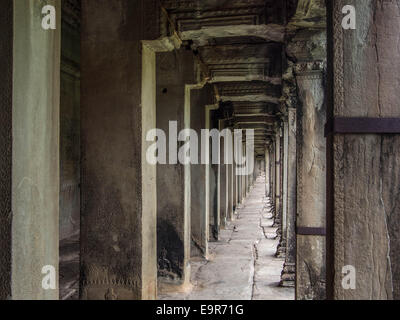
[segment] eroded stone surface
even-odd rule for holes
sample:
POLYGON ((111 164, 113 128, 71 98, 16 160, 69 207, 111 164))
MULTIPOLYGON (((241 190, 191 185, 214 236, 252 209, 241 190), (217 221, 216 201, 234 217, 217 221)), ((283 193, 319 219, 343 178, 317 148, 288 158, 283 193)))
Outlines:
MULTIPOLYGON (((400 138, 396 135, 370 135, 348 135, 335 138, 333 142, 333 168, 334 188, 333 193, 334 219, 329 220, 335 227, 329 239, 334 250, 330 251, 328 257, 333 263, 327 266, 333 277, 332 298, 341 300, 356 299, 400 299, 399 250, 400 245, 399 234, 399 149, 400 138), (351 264, 356 270, 356 290, 343 290, 341 268, 351 264)), ((398 44, 398 31, 400 24, 398 1, 364 0, 352 1, 357 9, 357 27, 351 35, 343 32, 338 17, 333 14, 335 39, 332 47, 334 51, 334 116, 343 117, 399 117, 398 96, 399 85, 398 78, 400 68, 398 44)), ((343 0, 335 0, 335 12, 345 4, 343 0)))

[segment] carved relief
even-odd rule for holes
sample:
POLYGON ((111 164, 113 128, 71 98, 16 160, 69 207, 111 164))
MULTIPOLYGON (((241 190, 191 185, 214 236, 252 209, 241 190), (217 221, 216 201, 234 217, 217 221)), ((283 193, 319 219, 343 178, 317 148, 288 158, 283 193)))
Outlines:
POLYGON ((317 72, 321 72, 325 70, 326 63, 323 61, 309 61, 305 62, 297 63, 294 68, 295 72, 297 76, 301 76, 306 75, 310 73, 317 72))

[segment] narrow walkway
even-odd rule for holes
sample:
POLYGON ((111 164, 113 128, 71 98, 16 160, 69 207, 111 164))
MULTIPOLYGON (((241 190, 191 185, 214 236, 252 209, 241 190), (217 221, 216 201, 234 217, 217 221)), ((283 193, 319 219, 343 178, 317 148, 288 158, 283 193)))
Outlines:
POLYGON ((165 293, 158 295, 160 300, 256 300, 294 300, 294 289, 278 287, 284 260, 274 257, 277 248, 276 229, 272 227, 273 222, 269 200, 264 198, 265 190, 265 177, 259 177, 249 195, 245 200, 242 207, 238 209, 234 220, 226 229, 221 231, 220 241, 210 243, 210 257, 208 261, 203 260, 192 262, 191 282, 193 286, 191 292, 181 293, 165 293))

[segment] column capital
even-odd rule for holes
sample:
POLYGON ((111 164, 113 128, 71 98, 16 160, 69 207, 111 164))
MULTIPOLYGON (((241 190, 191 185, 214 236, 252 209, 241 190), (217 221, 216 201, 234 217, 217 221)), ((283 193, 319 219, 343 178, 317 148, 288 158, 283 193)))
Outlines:
POLYGON ((288 122, 288 113, 286 112, 280 116, 282 123, 284 123, 288 122))

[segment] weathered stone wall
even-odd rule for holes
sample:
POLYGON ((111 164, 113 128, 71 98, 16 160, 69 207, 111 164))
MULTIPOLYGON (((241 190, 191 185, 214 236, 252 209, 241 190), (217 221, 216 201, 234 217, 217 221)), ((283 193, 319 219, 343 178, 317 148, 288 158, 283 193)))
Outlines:
MULTIPOLYGON (((329 253, 333 266, 333 286, 330 293, 332 298, 339 299, 400 299, 400 261, 399 256, 400 206, 399 197, 400 181, 399 160, 400 137, 397 135, 357 134, 336 135, 333 139, 333 214, 328 222, 333 223, 333 234, 330 234, 333 248, 329 253), (342 268, 348 265, 354 266, 356 271, 356 290, 344 290, 342 286, 342 268)), ((334 102, 333 109, 333 116, 355 117, 400 117, 398 94, 399 90, 400 56, 398 48, 398 31, 400 27, 399 6, 397 1, 367 0, 355 0, 349 1, 335 0, 332 13, 333 25, 332 53, 334 58, 333 69, 334 102), (341 8, 346 4, 354 5, 357 13, 356 30, 343 30, 341 26, 342 17, 341 8)))
MULTIPOLYGON (((185 243, 185 233, 191 231, 185 229, 190 216, 185 217, 185 187, 184 164, 170 164, 167 156, 167 164, 157 164, 157 242, 158 274, 175 280, 184 278, 185 269, 190 257, 186 256, 186 246, 190 247, 190 243, 185 243)), ((193 84, 195 80, 194 68, 195 64, 192 51, 181 49, 176 51, 157 54, 157 98, 156 102, 157 108, 157 128, 163 130, 167 135, 167 155, 169 156, 170 139, 175 140, 178 146, 177 138, 169 134, 169 121, 177 121, 177 134, 186 127, 184 122, 185 112, 185 88, 187 84, 193 84)))
POLYGON ((156 96, 156 59, 154 51, 140 41, 159 38, 159 2, 146 0, 120 0, 118 1, 82 1, 82 49, 81 60, 82 64, 81 101, 82 142, 81 268, 81 297, 85 299, 154 299, 156 295, 157 266, 156 251, 156 167, 148 164, 145 157, 146 147, 151 144, 144 141, 147 130, 156 126, 155 102, 156 96))
POLYGON ((45 30, 41 28, 43 4, 49 4, 56 7, 56 16, 61 17, 61 0, 33 1, 15 0, 14 5, 14 37, 13 86, 13 114, 12 125, 13 129, 12 198, 12 299, 58 299, 58 290, 44 290, 42 286, 42 268, 50 264, 58 271, 59 223, 59 133, 60 69, 61 19, 57 19, 56 30, 45 30))
POLYGON ((0 300, 4 300, 11 295, 11 197, 11 185, 12 147, 12 79, 13 57, 13 0, 6 0, 2 2, 2 9, 0 12, 0 28, 1 32, 0 37, 0 70, 2 70, 2 78, 0 82, 0 173, 0 300))

